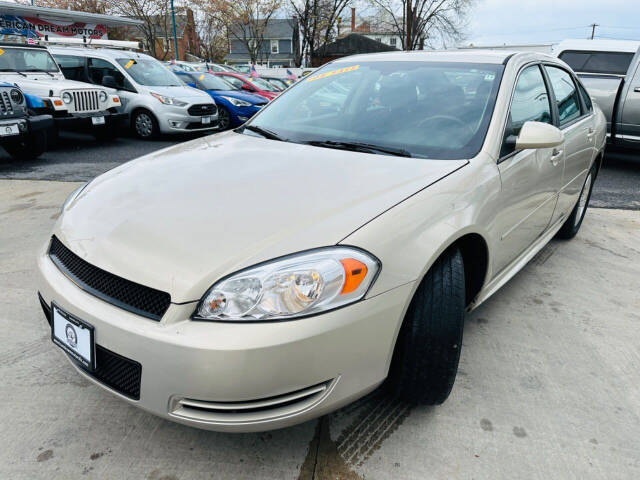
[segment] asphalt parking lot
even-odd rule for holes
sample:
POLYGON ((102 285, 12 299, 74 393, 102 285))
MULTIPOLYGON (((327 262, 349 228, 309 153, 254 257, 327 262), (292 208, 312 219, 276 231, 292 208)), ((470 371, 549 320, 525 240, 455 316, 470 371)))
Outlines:
POLYGON ((46 239, 67 194, 81 182, 135 156, 172 144, 172 139, 146 143, 124 137, 111 145, 73 136, 36 162, 19 164, 0 156, 0 378, 5 407, 0 413, 0 478, 17 479, 109 478, 171 480, 214 478, 332 479, 531 478, 537 479, 640 478, 640 451, 637 447, 640 428, 640 298, 637 294, 640 262, 640 164, 608 157, 592 198, 592 206, 577 237, 570 242, 552 241, 513 280, 467 318, 459 373, 452 395, 442 407, 413 408, 388 398, 381 389, 327 417, 288 429, 258 434, 225 434, 202 431, 164 421, 132 407, 79 377, 52 342, 34 291, 36 253, 46 239), (73 141, 87 142, 72 147, 73 141))

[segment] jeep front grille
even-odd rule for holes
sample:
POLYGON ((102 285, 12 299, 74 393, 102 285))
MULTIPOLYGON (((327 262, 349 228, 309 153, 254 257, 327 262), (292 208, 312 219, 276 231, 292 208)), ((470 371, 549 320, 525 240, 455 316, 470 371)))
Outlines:
POLYGON ((0 113, 5 114, 12 114, 13 112, 13 107, 9 95, 7 91, 3 91, 1 95, 0 96, 0 113))
POLYGON ((70 112, 95 112, 100 110, 98 95, 99 91, 97 90, 83 90, 79 91, 72 91, 70 92, 73 98, 73 102, 70 106, 70 112))

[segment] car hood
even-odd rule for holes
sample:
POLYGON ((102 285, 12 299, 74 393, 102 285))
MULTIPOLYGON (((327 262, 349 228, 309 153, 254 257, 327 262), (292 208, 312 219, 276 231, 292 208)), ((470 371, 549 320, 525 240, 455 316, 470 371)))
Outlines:
POLYGON ((30 74, 29 78, 17 77, 12 78, 21 89, 28 93, 42 97, 49 97, 52 91, 54 96, 59 96, 63 91, 72 90, 85 90, 89 89, 93 90, 98 89, 106 90, 102 87, 98 86, 76 81, 49 77, 44 74, 39 74, 36 76, 30 74))
POLYGON ((218 96, 226 96, 242 100, 247 101, 253 104, 264 104, 268 103, 268 100, 261 96, 255 94, 232 90, 229 91, 213 90, 208 91, 214 95, 214 98, 218 96))
POLYGON ((191 103, 211 103, 212 99, 207 93, 192 87, 184 86, 147 86, 145 87, 148 91, 158 93, 158 94, 174 98, 191 103))
POLYGON ((269 259, 309 249, 336 244, 368 221, 415 193, 468 163, 464 160, 429 160, 359 153, 270 140, 233 132, 227 132, 198 139, 159 151, 122 165, 96 178, 68 205, 55 230, 55 234, 67 247, 90 263, 119 276, 170 293, 173 303, 197 301, 213 283, 224 275, 269 259))

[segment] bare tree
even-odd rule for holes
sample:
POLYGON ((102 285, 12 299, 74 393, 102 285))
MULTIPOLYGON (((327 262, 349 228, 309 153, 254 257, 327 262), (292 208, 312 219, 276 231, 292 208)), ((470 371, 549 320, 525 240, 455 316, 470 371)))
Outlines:
POLYGON ((289 9, 297 23, 301 38, 301 43, 296 60, 296 64, 300 65, 304 57, 310 58, 314 56, 316 51, 323 43, 327 43, 335 37, 339 17, 351 0, 289 0, 289 9))
MULTIPOLYGON (((103 0, 38 0, 36 5, 43 7, 55 8, 69 10, 74 10, 91 13, 96 13, 103 14, 107 13, 106 6, 106 2, 103 0)), ((17 3, 27 5, 31 5, 31 0, 18 0, 17 3)))
POLYGON ((475 0, 369 0, 379 11, 377 16, 379 20, 378 29, 382 25, 400 37, 405 50, 423 49, 425 45, 434 46, 434 42, 439 42, 444 45, 453 41, 458 41, 463 38, 466 24, 466 16, 475 0))
POLYGON ((177 56, 177 52, 173 52, 173 43, 171 40, 171 20, 169 0, 103 0, 109 13, 136 18, 144 22, 140 25, 132 28, 137 30, 151 54, 156 58, 165 59, 172 51, 174 56, 177 56))
POLYGON ((228 30, 229 38, 239 40, 248 52, 252 64, 263 58, 267 53, 264 48, 264 38, 269 21, 281 6, 281 0, 211 0, 212 4, 217 8, 228 30))

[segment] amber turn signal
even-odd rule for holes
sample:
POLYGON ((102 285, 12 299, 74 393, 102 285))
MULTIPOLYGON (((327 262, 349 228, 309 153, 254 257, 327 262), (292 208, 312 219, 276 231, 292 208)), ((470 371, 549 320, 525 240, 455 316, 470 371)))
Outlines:
POLYGON ((343 266, 345 273, 345 281, 340 294, 346 294, 355 291, 365 278, 367 274, 367 267, 364 263, 352 258, 349 258, 340 260, 343 266))

